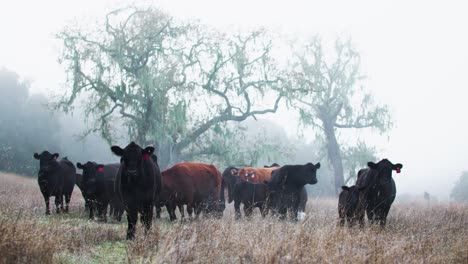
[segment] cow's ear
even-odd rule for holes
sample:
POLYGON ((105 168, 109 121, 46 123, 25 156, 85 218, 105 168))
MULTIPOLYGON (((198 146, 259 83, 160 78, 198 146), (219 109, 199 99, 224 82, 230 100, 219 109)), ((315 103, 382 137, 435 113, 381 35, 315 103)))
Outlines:
POLYGON ((395 170, 402 169, 403 165, 399 163, 396 164, 392 166, 394 167, 391 169, 395 170))
POLYGON ((124 154, 124 150, 118 146, 113 146, 112 145, 111 150, 115 155, 122 157, 124 154))
POLYGON ((347 186, 342 186, 342 188, 341 186, 342 190, 348 191, 351 189, 347 186))
POLYGON ((40 157, 41 156, 37 153, 34 153, 33 157, 36 159, 39 159, 40 157))
POLYGON ((100 172, 102 172, 104 168, 104 165, 103 164, 99 164, 98 166, 97 164, 97 170, 100 172))
POLYGON ((368 162, 368 164, 367 164, 370 169, 378 169, 378 165, 376 163, 372 162, 368 162))
POLYGON ((54 159, 56 159, 60 156, 59 155, 58 153, 54 153, 53 156, 54 159))
POLYGON ((319 169, 321 165, 319 161, 315 166, 317 170, 318 169, 319 169))
POLYGON ((238 170, 236 169, 231 169, 230 172, 231 176, 236 176, 238 174, 238 170))
POLYGON ((143 151, 143 154, 146 154, 150 156, 154 153, 155 149, 154 147, 150 146, 146 147, 143 151))
POLYGON ((83 169, 83 165, 79 162, 75 165, 77 165, 77 168, 82 169, 83 169))

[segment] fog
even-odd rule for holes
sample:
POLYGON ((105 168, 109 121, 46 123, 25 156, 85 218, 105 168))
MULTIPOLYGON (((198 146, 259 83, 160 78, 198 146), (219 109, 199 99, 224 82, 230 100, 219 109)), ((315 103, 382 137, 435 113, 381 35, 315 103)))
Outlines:
MULTIPOLYGON (((466 30, 468 22, 466 1, 392 1, 384 4, 370 1, 256 1, 183 1, 152 1, 156 6, 181 19, 199 19, 204 23, 227 30, 255 28, 261 26, 282 34, 305 36, 320 34, 325 41, 331 45, 337 36, 349 36, 361 54, 362 72, 366 74, 365 87, 373 93, 378 101, 390 106, 394 127, 384 135, 359 131, 346 132, 342 137, 351 139, 359 134, 368 143, 377 147, 379 157, 405 164, 402 173, 394 176, 399 194, 408 193, 419 195, 426 191, 442 199, 448 199, 450 191, 462 172, 468 169, 466 158, 468 154, 468 119, 466 102, 468 93, 468 36, 466 30)), ((14 71, 31 82, 31 93, 43 93, 50 97, 57 96, 65 84, 64 69, 57 63, 58 44, 53 36, 72 21, 93 21, 99 19, 110 10, 132 2, 126 1, 82 1, 1 1, 0 6, 0 66, 14 71)), ((283 126, 288 136, 293 138, 298 136, 296 116, 283 107, 276 114, 267 116, 267 119, 283 126)), ((313 131, 305 131, 302 141, 309 143, 314 140, 313 131)), ((136 5, 145 4, 136 0, 136 5)))

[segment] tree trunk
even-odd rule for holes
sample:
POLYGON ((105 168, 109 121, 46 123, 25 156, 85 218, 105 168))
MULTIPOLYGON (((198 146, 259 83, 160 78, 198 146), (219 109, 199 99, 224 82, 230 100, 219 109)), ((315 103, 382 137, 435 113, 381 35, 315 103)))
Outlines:
POLYGON ((161 170, 162 170, 166 169, 175 164, 182 161, 180 156, 182 156, 174 151, 174 143, 168 142, 157 142, 156 145, 155 144, 158 160, 158 164, 161 170))
POLYGON ((328 157, 330 161, 333 168, 334 173, 335 187, 335 194, 338 195, 342 185, 344 184, 344 179, 342 159, 341 157, 340 150, 336 137, 333 125, 333 122, 323 121, 324 130, 327 142, 327 149, 328 157))

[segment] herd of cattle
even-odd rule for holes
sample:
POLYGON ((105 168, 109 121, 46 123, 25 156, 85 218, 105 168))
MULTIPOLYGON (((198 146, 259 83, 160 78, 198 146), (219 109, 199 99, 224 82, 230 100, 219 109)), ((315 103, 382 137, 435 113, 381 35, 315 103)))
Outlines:
MULTIPOLYGON (((112 146, 111 151, 120 158, 120 163, 110 164, 99 164, 95 162, 77 163, 76 166, 66 158, 58 159, 59 155, 44 151, 40 154, 35 153, 34 158, 38 159, 40 163, 38 182, 46 203, 46 214, 50 214, 49 202, 50 196, 55 196, 56 213, 68 212, 71 195, 75 184, 81 189, 90 218, 94 218, 94 213, 102 221, 106 221, 108 208, 111 216, 119 222, 126 211, 128 223, 127 239, 134 239, 138 213, 147 232, 151 227, 154 207, 156 210, 156 218, 160 217, 161 207, 166 206, 171 221, 176 219, 175 209, 179 209, 182 218, 184 218, 184 204, 190 219, 193 213, 196 218, 202 213, 207 216, 222 217, 225 206, 225 188, 228 193, 228 203, 234 202, 236 220, 241 217, 240 205, 243 204, 245 217, 251 216, 254 208, 259 208, 263 218, 268 213, 283 219, 289 214, 292 219, 297 219, 300 211, 304 212, 308 196, 305 188, 305 184, 317 184, 316 174, 321 164, 289 165, 281 166, 275 163, 263 168, 247 168, 227 167, 222 174, 215 166, 203 163, 187 162, 179 163, 161 172, 152 146, 142 148, 133 142, 123 149, 117 146, 112 146), (82 170, 82 174, 76 174, 76 167, 82 170)), ((338 202, 339 223, 343 226, 346 222, 352 227, 357 220, 363 227, 366 213, 370 223, 378 223, 385 225, 387 215, 396 193, 395 183, 392 177, 392 171, 400 172, 402 165, 393 163, 385 159, 377 163, 369 162, 368 167, 359 171, 356 185, 349 187, 343 185, 338 202)))

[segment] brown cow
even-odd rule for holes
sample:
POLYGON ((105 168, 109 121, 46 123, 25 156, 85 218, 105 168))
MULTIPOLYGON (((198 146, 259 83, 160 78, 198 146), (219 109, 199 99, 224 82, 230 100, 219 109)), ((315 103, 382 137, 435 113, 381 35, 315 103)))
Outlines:
POLYGON ((193 210, 197 218, 202 210, 205 215, 213 213, 220 216, 224 207, 224 195, 220 196, 222 188, 222 177, 220 172, 215 166, 203 163, 183 162, 176 165, 162 172, 162 177, 163 187, 161 200, 163 198, 170 212, 171 220, 174 220, 175 211, 176 205, 180 208, 187 204, 187 212, 191 218, 193 210))
POLYGON ((258 168, 248 167, 242 168, 238 170, 238 176, 243 180, 256 183, 262 183, 266 181, 270 181, 272 171, 277 169, 281 167, 278 166, 277 167, 265 168, 258 168))

